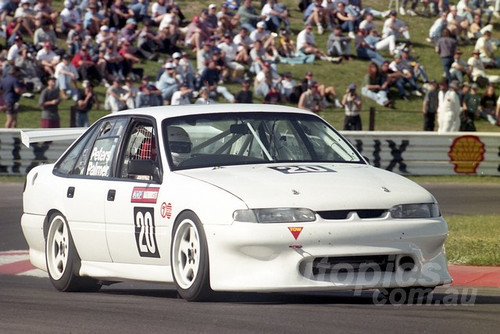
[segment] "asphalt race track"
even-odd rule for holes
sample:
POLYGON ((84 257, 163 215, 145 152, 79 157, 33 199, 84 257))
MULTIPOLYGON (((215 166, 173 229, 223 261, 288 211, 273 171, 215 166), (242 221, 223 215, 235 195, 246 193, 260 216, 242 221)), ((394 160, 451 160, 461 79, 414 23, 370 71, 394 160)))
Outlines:
MULTIPOLYGON (((377 291, 301 294, 217 294, 214 301, 203 303, 190 303, 178 298, 173 287, 157 284, 123 283, 105 287, 98 293, 60 293, 53 288, 48 279, 28 276, 0 275, 0 333, 212 333, 402 333, 494 333, 500 325, 500 289, 460 287, 450 286, 437 288, 431 300, 421 300, 411 305, 390 305, 377 291)), ((478 185, 435 185, 423 185, 434 194, 439 202, 444 216, 460 214, 500 214, 500 186, 478 185)), ((22 208, 22 184, 0 184, 0 251, 28 249, 19 225, 22 208)))

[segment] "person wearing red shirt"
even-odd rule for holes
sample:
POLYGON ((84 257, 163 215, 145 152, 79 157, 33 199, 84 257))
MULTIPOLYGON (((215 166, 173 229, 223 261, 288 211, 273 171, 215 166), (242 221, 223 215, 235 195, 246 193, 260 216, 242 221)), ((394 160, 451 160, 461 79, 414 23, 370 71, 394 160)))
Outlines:
POLYGON ((95 63, 92 59, 88 52, 87 46, 83 45, 80 50, 73 58, 71 62, 76 68, 82 80, 89 80, 93 79, 104 84, 104 80, 95 63))

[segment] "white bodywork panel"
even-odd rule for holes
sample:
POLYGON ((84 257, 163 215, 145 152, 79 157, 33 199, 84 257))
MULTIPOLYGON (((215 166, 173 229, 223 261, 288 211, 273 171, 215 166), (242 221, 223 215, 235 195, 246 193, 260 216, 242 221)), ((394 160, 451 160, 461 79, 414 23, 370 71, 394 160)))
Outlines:
MULTIPOLYGON (((423 219, 394 219, 388 212, 376 218, 360 218, 356 210, 387 210, 398 204, 435 203, 433 196, 421 187, 401 176, 360 163, 289 163, 249 164, 216 168, 209 167, 170 171, 164 147, 159 147, 163 169, 162 182, 84 177, 64 177, 54 174, 52 165, 37 166, 28 174, 24 198, 23 231, 30 248, 31 261, 36 267, 45 270, 44 232, 50 212, 60 212, 66 218, 81 261, 80 275, 111 281, 134 280, 161 282, 173 282, 170 266, 170 246, 175 219, 186 210, 194 212, 203 224, 208 244, 211 288, 215 290, 248 291, 278 291, 325 290, 403 286, 433 286, 451 283, 443 246, 448 232, 447 225, 442 217, 423 219), (233 212, 250 208, 308 208, 316 213, 316 221, 305 223, 278 223, 266 224, 233 222, 233 212), (322 258, 365 257, 372 259, 380 256, 388 258, 395 268, 369 274, 357 272, 348 277, 330 271, 329 264, 318 263, 322 258), (326 219, 321 217, 321 212, 352 210, 344 219, 326 219), (405 272, 400 266, 405 257, 415 261, 415 267, 405 272)), ((168 115, 144 108, 140 113, 156 118, 159 122, 168 115)), ((217 109, 211 106, 201 110, 206 113, 229 111, 228 105, 217 109)), ((195 109, 178 108, 171 115, 181 116, 195 109)), ((303 113, 292 108, 284 108, 288 112, 303 113)), ((278 107, 267 107, 269 111, 284 110, 278 107)))

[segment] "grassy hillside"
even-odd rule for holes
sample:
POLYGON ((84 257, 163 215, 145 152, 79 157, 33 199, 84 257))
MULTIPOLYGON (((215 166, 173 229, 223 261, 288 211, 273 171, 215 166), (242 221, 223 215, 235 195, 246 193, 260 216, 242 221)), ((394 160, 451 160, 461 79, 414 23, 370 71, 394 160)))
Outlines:
MULTIPOLYGON (((368 129, 368 111, 371 106, 376 108, 375 130, 416 131, 422 130, 422 98, 411 96, 409 103, 398 99, 396 91, 391 91, 391 97, 396 99, 396 109, 389 109, 378 106, 371 100, 363 98, 363 123, 364 129, 368 129)), ((318 60, 312 65, 297 65, 293 66, 281 64, 278 67, 280 74, 290 70, 296 80, 302 78, 306 71, 312 71, 316 79, 321 83, 334 86, 339 94, 343 93, 349 83, 353 82, 360 86, 368 65, 365 61, 355 60, 337 65, 318 60)), ((425 41, 430 26, 436 18, 416 17, 405 16, 401 18, 410 25, 410 31, 414 48, 413 52, 425 66, 430 78, 439 79, 442 73, 442 68, 439 56, 434 52, 433 45, 425 41)), ((22 108, 19 117, 19 127, 31 128, 39 126, 40 112, 38 105, 38 95, 33 99, 22 98, 21 103, 22 108)), ((202 0, 198 2, 183 0, 177 0, 186 16, 190 18, 197 14, 211 2, 221 4, 222 0, 202 0)), ((292 29, 295 35, 303 28, 302 13, 298 11, 297 0, 284 0, 291 13, 292 29)), ((344 111, 330 107, 322 110, 321 115, 337 128, 342 128, 344 111)), ((69 109, 73 102, 68 100, 60 104, 61 126, 69 126, 69 109)), ((140 65, 145 68, 145 73, 153 76, 161 65, 158 61, 145 61, 140 65)), ((365 0, 362 5, 386 11, 389 1, 365 0)), ((495 127, 484 121, 476 121, 477 131, 500 132, 500 127, 495 127)), ((327 33, 320 35, 316 35, 317 43, 322 49, 326 48, 327 33)), ((500 19, 492 18, 495 26, 493 37, 500 39, 500 19)), ((90 113, 91 122, 108 113, 103 110, 97 110, 90 113)), ((464 52, 463 57, 467 59, 474 45, 464 45, 460 47, 464 52)), ((105 87, 98 87, 97 91, 101 102, 104 101, 105 87)), ((236 92, 240 89, 238 84, 228 84, 227 86, 232 92, 236 92)), ((62 0, 53 0, 53 8, 62 8, 62 0)), ((489 73, 500 75, 500 69, 489 70, 489 73)), ((4 114, 0 114, 0 126, 4 124, 5 118, 4 114)), ((377 19, 375 23, 381 27, 383 22, 377 19)), ((161 60, 165 59, 168 55, 162 55, 161 60)), ((258 1, 254 1, 254 5, 258 7, 258 1)), ((60 40, 60 45, 65 45, 64 41, 60 40)), ((220 102, 225 102, 221 97, 220 102)), ((260 102, 257 98, 254 102, 260 102)))

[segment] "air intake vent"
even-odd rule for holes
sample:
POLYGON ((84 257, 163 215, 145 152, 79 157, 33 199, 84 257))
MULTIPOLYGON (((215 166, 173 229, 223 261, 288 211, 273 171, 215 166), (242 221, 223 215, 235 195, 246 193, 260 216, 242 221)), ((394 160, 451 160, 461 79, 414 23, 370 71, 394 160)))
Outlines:
POLYGON ((382 209, 373 209, 357 210, 353 209, 351 210, 342 210, 320 211, 317 212, 320 217, 326 220, 340 220, 347 219, 348 215, 352 212, 356 212, 358 216, 362 219, 379 218, 383 216, 388 210, 382 209))

